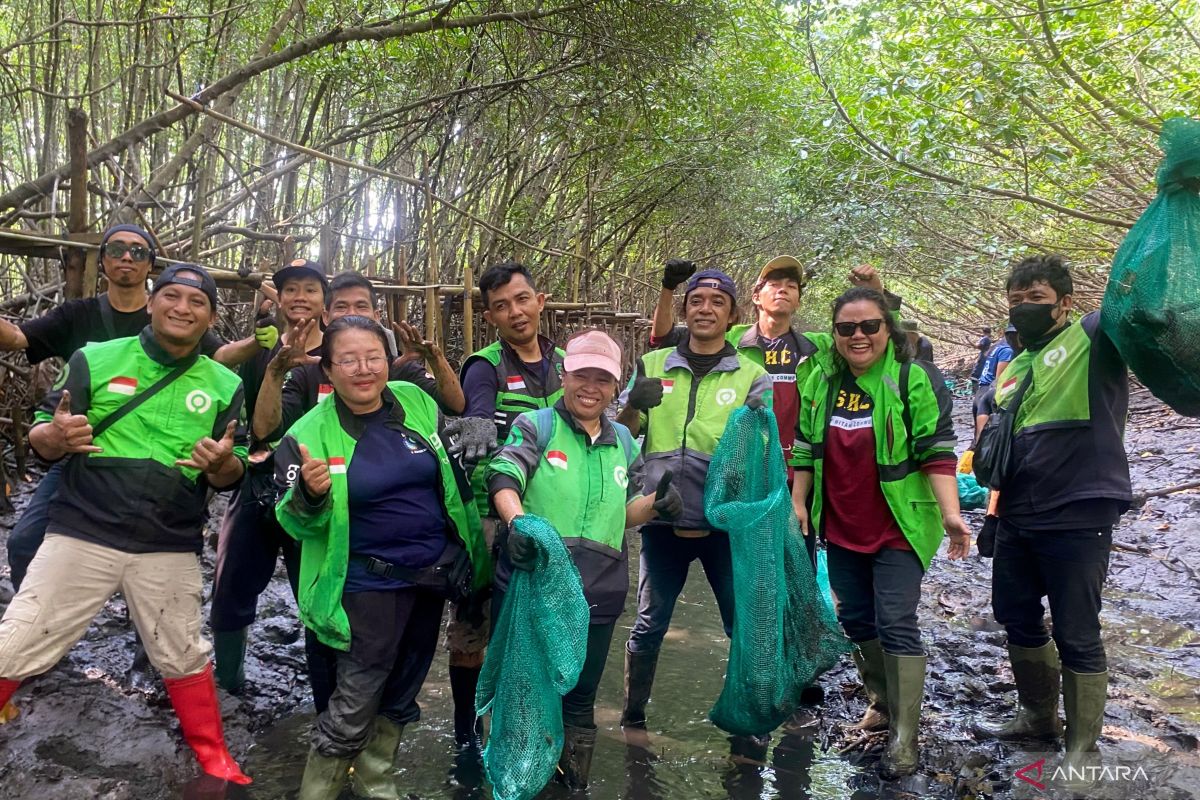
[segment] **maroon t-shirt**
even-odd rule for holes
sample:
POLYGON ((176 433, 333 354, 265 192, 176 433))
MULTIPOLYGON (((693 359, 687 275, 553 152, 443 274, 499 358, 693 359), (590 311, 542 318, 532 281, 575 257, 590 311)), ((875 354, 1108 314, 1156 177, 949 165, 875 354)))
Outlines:
MULTIPOLYGON (((759 335, 758 342, 763 352, 764 366, 772 383, 773 391, 773 411, 776 418, 780 440, 786 460, 792 449, 799 409, 799 397, 795 371, 798 360, 799 343, 796 336, 790 331, 773 340, 759 335)), ((793 476, 793 467, 787 466, 789 484, 793 476)))
POLYGON ((835 401, 825 443, 823 471, 824 533, 830 543, 856 552, 873 553, 885 548, 912 550, 894 517, 882 492, 876 458, 875 435, 872 425, 873 400, 857 384, 852 374, 846 371, 835 401))

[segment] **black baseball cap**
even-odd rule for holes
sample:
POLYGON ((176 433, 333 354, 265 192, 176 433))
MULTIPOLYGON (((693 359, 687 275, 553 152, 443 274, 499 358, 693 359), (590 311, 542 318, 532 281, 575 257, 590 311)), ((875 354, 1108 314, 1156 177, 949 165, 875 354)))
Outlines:
POLYGON ((151 294, 155 294, 161 289, 168 285, 173 284, 188 286, 202 290, 210 301, 214 313, 217 308, 217 289, 215 281, 206 269, 198 264, 180 263, 167 267, 155 280, 151 294), (200 278, 198 279, 185 273, 193 273, 200 278))
POLYGON ((325 267, 319 262, 303 258, 297 258, 275 272, 273 276, 273 280, 276 290, 281 290, 284 283, 290 280, 296 280, 304 278, 317 278, 320 282, 324 293, 328 294, 329 288, 325 267))

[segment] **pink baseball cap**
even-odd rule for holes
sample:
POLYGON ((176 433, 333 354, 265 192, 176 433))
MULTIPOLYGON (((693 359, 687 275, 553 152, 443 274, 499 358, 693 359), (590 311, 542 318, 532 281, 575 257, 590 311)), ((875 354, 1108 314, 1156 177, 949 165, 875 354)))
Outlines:
POLYGON ((601 369, 614 377, 617 381, 621 381, 621 349, 619 344, 607 334, 599 330, 592 330, 581 333, 568 341, 565 350, 564 368, 567 373, 589 368, 601 369))

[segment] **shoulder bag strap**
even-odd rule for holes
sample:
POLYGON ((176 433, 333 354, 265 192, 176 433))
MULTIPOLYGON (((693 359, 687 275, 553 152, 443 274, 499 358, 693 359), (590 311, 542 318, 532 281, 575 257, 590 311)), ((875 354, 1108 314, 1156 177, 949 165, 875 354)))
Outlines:
POLYGON ((144 391, 140 393, 105 417, 93 427, 93 440, 98 439, 101 434, 117 422, 150 399, 189 370, 195 362, 195 358, 189 358, 144 391))

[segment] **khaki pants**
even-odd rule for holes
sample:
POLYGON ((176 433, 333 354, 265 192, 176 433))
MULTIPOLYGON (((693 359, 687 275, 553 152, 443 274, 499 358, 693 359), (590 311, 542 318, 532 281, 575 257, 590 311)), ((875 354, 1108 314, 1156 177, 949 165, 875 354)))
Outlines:
POLYGON ((191 553, 156 553, 134 554, 50 532, 29 567, 27 577, 0 622, 0 677, 16 681, 43 673, 55 665, 83 635, 95 616, 116 591, 122 593, 151 661, 165 678, 179 678, 200 672, 209 661, 212 646, 201 637, 202 580, 197 557, 191 553))

